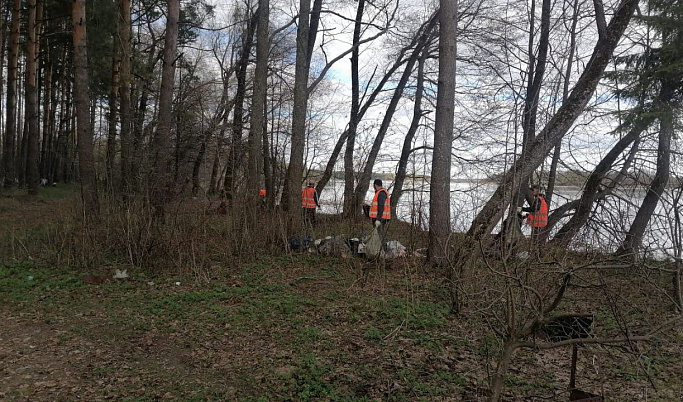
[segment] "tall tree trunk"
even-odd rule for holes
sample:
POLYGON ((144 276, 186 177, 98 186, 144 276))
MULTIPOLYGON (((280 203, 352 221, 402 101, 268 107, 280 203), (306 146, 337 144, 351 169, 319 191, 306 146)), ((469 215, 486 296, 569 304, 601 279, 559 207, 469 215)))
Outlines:
POLYGON ((269 39, 269 16, 270 0, 259 0, 257 29, 256 58, 253 89, 250 132, 249 130, 249 166, 247 170, 248 177, 247 186, 247 198, 252 206, 258 204, 258 190, 264 185, 264 180, 262 144, 265 130, 265 109, 267 92, 268 70, 268 58, 270 46, 269 39))
POLYGON ((419 60, 417 72, 417 81, 413 111, 413 115, 411 124, 404 139, 402 150, 392 191, 391 198, 392 217, 396 219, 396 211, 399 201, 403 194, 403 187, 407 172, 408 161, 412 151, 413 140, 418 128, 424 113, 421 106, 423 97, 424 87, 424 66, 428 53, 428 46, 425 46, 422 51, 419 60))
POLYGON ((538 47, 538 56, 534 57, 533 43, 535 11, 535 0, 532 4, 531 27, 529 41, 529 49, 530 58, 529 77, 523 117, 523 149, 528 145, 535 136, 539 97, 545 72, 549 43, 551 0, 543 0, 542 7, 540 36, 538 47))
POLYGON ((178 36, 178 24, 180 4, 180 0, 168 0, 167 20, 166 27, 161 86, 159 98, 159 107, 158 122, 153 141, 153 168, 151 184, 151 203, 157 216, 161 215, 165 204, 170 200, 172 189, 173 170, 172 166, 171 137, 172 109, 175 67, 174 63, 176 55, 178 36))
POLYGON ((355 184, 354 158, 355 142, 357 134, 357 128, 359 120, 359 94, 360 90, 359 77, 359 46, 362 24, 363 11, 365 3, 365 0, 358 0, 353 39, 353 48, 351 56, 351 106, 344 158, 344 195, 343 212, 346 217, 354 217, 358 216, 358 210, 354 192, 355 184))
POLYGON ((99 213, 99 207, 93 149, 93 142, 89 109, 90 102, 89 85, 89 77, 87 61, 87 44, 85 0, 73 0, 71 9, 72 15, 72 37, 74 49, 74 99, 76 108, 77 130, 77 146, 79 161, 79 172, 84 210, 86 218, 92 218, 99 213))
POLYGON ((121 58, 120 71, 120 133, 121 153, 120 157, 121 171, 121 187, 125 194, 130 191, 131 161, 131 138, 132 134, 131 115, 131 95, 132 73, 131 61, 132 55, 131 32, 131 0, 119 0, 118 36, 121 42, 119 46, 121 58))
POLYGON ((237 173, 238 167, 242 165, 243 154, 242 139, 244 123, 244 106, 247 89, 247 72, 258 16, 256 13, 247 18, 247 23, 242 40, 242 45, 236 70, 237 86, 235 97, 232 127, 232 140, 225 178, 224 187, 226 195, 229 201, 233 199, 235 190, 235 177, 237 173))
POLYGON ((117 99, 119 92, 119 83, 120 79, 119 73, 121 52, 119 47, 114 40, 114 55, 112 59, 112 72, 109 96, 108 130, 106 156, 106 168, 107 186, 112 192, 116 188, 114 171, 115 171, 116 138, 117 132, 117 99))
POLYGON ((50 125, 50 118, 54 104, 55 88, 53 87, 52 74, 53 76, 52 62, 47 55, 48 60, 44 60, 44 77, 43 81, 44 93, 44 102, 42 120, 42 126, 43 140, 41 144, 40 171, 41 177, 50 180, 49 168, 51 159, 53 131, 50 125))
POLYGON ((21 10, 21 0, 14 0, 12 3, 9 44, 7 83, 6 106, 5 142, 3 152, 3 159, 5 175, 4 187, 10 187, 14 186, 16 179, 16 162, 15 158, 16 152, 17 124, 17 98, 18 66, 21 10))
MULTIPOLYGON (((671 140, 674 134, 674 114, 673 107, 668 102, 661 107, 659 115, 660 126, 657 155, 657 168, 654 177, 628 232, 626 233, 624 241, 617 251, 617 255, 629 255, 637 252, 642 242, 643 235, 651 218, 668 183, 670 172, 671 146, 671 140)), ((662 85, 665 96, 673 92, 674 85, 664 82, 662 85)))
POLYGON ((594 92, 617 45, 630 21, 639 0, 623 0, 612 18, 604 36, 599 38, 587 67, 579 79, 566 103, 562 105, 542 130, 534 139, 530 145, 507 171, 501 183, 474 220, 467 234, 473 237, 473 241, 489 234, 502 215, 503 211, 511 202, 513 194, 519 194, 522 184, 527 182, 532 173, 543 161, 551 150, 559 143, 581 113, 594 92))
POLYGON ((362 21, 365 0, 358 0, 357 10, 353 36, 353 48, 351 56, 351 106, 346 147, 344 158, 344 206, 343 211, 345 216, 350 217, 356 217, 360 214, 357 207, 359 203, 355 198, 354 190, 355 186, 354 157, 355 140, 357 133, 357 128, 359 120, 359 94, 360 90, 359 79, 359 44, 361 35, 362 21))
POLYGON ((292 133, 290 151, 289 165, 286 173, 285 188, 283 195, 283 205, 288 212, 288 230, 292 233, 298 231, 301 225, 301 187, 303 175, 303 162, 306 134, 306 122, 308 95, 309 59, 308 53, 310 0, 299 0, 299 13, 296 44, 297 48, 295 70, 294 99, 292 122, 292 133))
POLYGON ((37 92, 37 29, 36 16, 37 8, 36 0, 29 0, 27 4, 28 8, 28 24, 27 28, 28 34, 26 70, 27 69, 25 90, 26 98, 26 111, 25 116, 27 120, 28 132, 27 161, 26 159, 28 193, 32 195, 37 195, 40 181, 39 163, 40 149, 39 115, 38 111, 37 92))
MULTIPOLYGON (((578 0, 574 0, 573 6, 572 21, 570 31, 569 53, 567 57, 567 64, 564 77, 562 102, 563 104, 567 101, 569 94, 570 79, 572 71, 574 56, 576 49, 576 41, 578 18, 579 2, 578 0)), ((545 195, 545 198, 549 208, 551 207, 557 175, 557 168, 561 153, 561 142, 555 146, 549 171, 548 182, 545 195)))
POLYGON ((446 0, 440 2, 439 31, 439 69, 433 155, 431 168, 430 191, 429 241, 428 256, 430 263, 439 265, 446 263, 448 241, 451 233, 450 208, 451 153, 452 149, 453 131, 457 45, 457 0, 446 0))

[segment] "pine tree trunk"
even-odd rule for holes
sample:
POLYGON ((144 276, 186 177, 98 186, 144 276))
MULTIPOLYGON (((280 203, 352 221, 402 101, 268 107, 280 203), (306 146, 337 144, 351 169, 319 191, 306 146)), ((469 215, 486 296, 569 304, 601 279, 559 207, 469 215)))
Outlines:
POLYGON ((158 122, 153 141, 153 168, 151 184, 151 204, 157 217, 162 216, 163 208, 171 198, 173 173, 172 165, 171 138, 172 108, 175 67, 174 63, 176 55, 178 36, 178 24, 180 5, 180 0, 168 0, 167 19, 163 60, 161 87, 160 89, 158 122))
POLYGON ((118 33, 120 40, 120 52, 121 56, 120 73, 120 133, 121 153, 120 157, 121 171, 121 187, 125 194, 130 190, 131 162, 131 138, 132 134, 131 115, 131 93, 132 75, 131 60, 132 56, 131 31, 131 4, 130 0, 120 0, 119 5, 119 10, 118 33))
POLYGON ((74 50, 74 96, 77 124, 77 147, 79 162, 79 173, 85 217, 91 218, 99 213, 99 207, 93 149, 93 142, 89 109, 90 104, 89 83, 89 76, 87 60, 87 44, 85 0, 73 0, 71 9, 72 15, 72 35, 74 50))
POLYGON ((28 129, 27 154, 26 164, 27 170, 27 181, 28 193, 32 195, 37 195, 40 181, 39 161, 40 151, 40 145, 39 118, 37 96, 37 47, 36 0, 29 0, 27 4, 28 8, 28 23, 27 28, 28 32, 26 78, 25 94, 26 98, 26 115, 28 129))
POLYGON ((14 187, 17 177, 15 164, 17 129, 17 97, 18 67, 21 9, 21 0, 14 0, 12 3, 10 27, 7 82, 6 105, 5 142, 3 152, 3 159, 5 178, 4 187, 14 187))

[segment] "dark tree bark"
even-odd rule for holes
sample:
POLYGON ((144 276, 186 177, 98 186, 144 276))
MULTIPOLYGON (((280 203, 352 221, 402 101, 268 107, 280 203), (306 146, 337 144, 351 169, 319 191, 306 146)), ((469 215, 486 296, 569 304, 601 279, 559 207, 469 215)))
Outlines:
POLYGON ((254 77, 250 130, 249 131, 249 162, 247 186, 248 199, 251 205, 258 205, 258 190, 264 185, 264 179, 262 145, 265 129, 265 110, 267 91, 268 69, 268 58, 270 46, 269 37, 269 22, 270 0, 259 0, 257 29, 256 62, 254 77))
POLYGON ((468 231, 473 240, 478 240, 489 234, 502 215, 504 209, 509 206, 514 194, 519 193, 523 183, 527 182, 532 173, 545 159, 549 152, 559 143, 581 113, 596 88, 617 45, 630 21, 639 0, 624 0, 617 9, 606 31, 606 35, 598 40, 586 69, 582 74, 567 101, 562 105, 540 133, 536 136, 529 146, 507 171, 502 182, 476 217, 468 231))
MULTIPOLYGON (((539 235, 539 241, 547 241, 553 228, 565 217, 572 211, 574 211, 581 207, 584 202, 590 202, 594 204, 604 199, 613 193, 614 189, 618 187, 625 179, 632 165, 639 148, 640 139, 636 137, 626 159, 623 164, 621 169, 617 176, 607 184, 597 181, 601 184, 597 187, 593 187, 594 182, 598 177, 606 178, 606 172, 594 170, 586 181, 592 185, 586 186, 581 198, 566 203, 558 207, 549 215, 546 230, 539 235), (584 191, 590 187, 598 192, 591 196, 584 191)), ((575 236, 577 232, 571 234, 563 234, 562 238, 554 238, 551 244, 559 244, 568 242, 575 236)), ((579 229, 588 221, 591 208, 589 208, 585 216, 583 223, 578 223, 579 229)), ((614 146, 619 147, 620 143, 614 146)))
POLYGON ((301 193, 300 189, 303 176, 303 161, 306 133, 306 121, 308 94, 309 60, 308 52, 310 0, 299 0, 299 13, 296 43, 297 47, 295 71, 294 97, 292 131, 289 165, 286 173, 285 188, 283 195, 283 206, 288 213, 288 230, 293 233, 301 227, 301 193))
MULTIPOLYGON (((438 10, 423 24, 413 38, 410 44, 402 49, 394 64, 388 70, 360 109, 358 120, 360 121, 379 94, 383 91, 386 84, 400 66, 408 61, 403 56, 417 46, 423 35, 430 34, 438 19, 438 10)), ((333 170, 343 146, 349 134, 348 127, 340 136, 327 163, 323 174, 316 187, 316 190, 320 195, 332 176, 333 170)))
MULTIPOLYGON (((565 103, 569 95, 569 88, 574 56, 576 48, 576 31, 578 20, 579 0, 574 0, 573 8, 572 21, 570 33, 569 53, 567 59, 567 63, 563 85, 563 90, 562 103, 565 103)), ((550 209, 551 207, 554 195, 554 191, 557 175, 557 169, 560 157, 562 145, 560 141, 555 147, 549 171, 548 182, 546 190, 546 201, 550 209)))
MULTIPOLYGON (((651 218, 668 183, 670 172, 671 146, 671 140, 674 134, 674 115, 673 106, 667 103, 659 111, 660 128, 658 141, 657 160, 657 168, 654 177, 638 211, 622 244, 617 251, 617 255, 630 255, 638 251, 641 245, 643 235, 651 218)), ((665 82, 662 86, 667 98, 672 91, 673 85, 665 82)))
POLYGON ((450 208, 451 151, 453 138, 457 41, 457 0, 452 0, 440 1, 439 30, 439 70, 433 153, 430 184, 430 205, 428 258, 431 264, 441 265, 447 262, 448 251, 447 247, 451 232, 450 208))
POLYGON ((531 23, 529 37, 529 66, 528 83, 524 108, 523 123, 523 149, 528 145, 535 136, 538 105, 539 98, 546 67, 547 56, 549 44, 551 0, 543 0, 542 7, 540 36, 538 47, 538 56, 534 57, 533 43, 535 12, 535 1, 532 2, 532 6, 531 23))
POLYGON ((397 206, 403 194, 403 187, 405 179, 407 175, 407 167, 409 158, 412 151, 412 143, 424 113, 422 109, 422 103, 424 88, 424 65, 429 52, 426 46, 422 51, 418 62, 416 90, 411 124, 404 140, 402 150, 392 191, 391 198, 392 217, 396 219, 396 212, 397 206))
POLYGON ((247 73, 254 35, 256 29, 258 14, 254 13, 248 20, 242 41, 242 45, 236 70, 237 87, 235 97, 232 127, 232 140, 230 148, 230 154, 227 166, 224 184, 225 193, 229 202, 233 199, 235 188, 235 178, 238 166, 241 166, 243 157, 242 137, 244 122, 244 106, 247 88, 247 73))
POLYGON ((115 177, 114 171, 115 171, 116 140, 117 132, 117 99, 119 92, 119 72, 121 52, 119 47, 115 42, 114 56, 112 59, 112 73, 108 104, 109 108, 108 119, 108 132, 107 139, 106 160, 107 186, 112 191, 116 186, 114 181, 115 177))
POLYGON ((36 15, 37 11, 37 5, 36 0, 29 0, 27 4, 28 8, 28 23, 27 28, 28 34, 26 70, 26 84, 25 88, 26 100, 26 114, 28 133, 26 166, 28 194, 37 195, 40 181, 39 161, 40 149, 39 117, 37 95, 37 52, 38 48, 36 15))
POLYGON ((365 0, 358 0, 357 10, 352 43, 353 47, 351 58, 351 107, 349 120, 348 133, 344 158, 344 216, 356 218, 359 214, 358 206, 359 204, 354 193, 355 180, 354 167, 354 151, 359 119, 360 102, 359 95, 360 90, 359 77, 359 44, 361 35, 362 21, 365 0))
POLYGON ((12 1, 11 17, 9 43, 6 102, 5 141, 3 152, 4 176, 5 176, 4 185, 7 188, 15 186, 16 176, 16 159, 15 161, 17 130, 17 95, 18 73, 19 42, 20 36, 21 0, 16 0, 12 1))
POLYGON ((74 96, 77 124, 77 146, 79 161, 79 173, 84 211, 87 218, 92 218, 99 213, 99 207, 93 149, 93 142, 89 109, 90 102, 89 85, 89 76, 87 60, 87 44, 85 0, 73 0, 71 9, 72 15, 72 34, 74 50, 74 96))
POLYGON ((180 4, 180 0, 168 0, 168 4, 161 86, 159 101, 159 111, 158 122, 153 141, 153 168, 151 184, 151 203, 158 217, 161 214, 164 206, 169 200, 171 196, 173 168, 172 170, 171 132, 173 92, 175 67, 174 63, 176 55, 178 36, 178 24, 180 4))
POLYGON ((356 210, 359 209, 360 203, 367 192, 370 185, 372 172, 378 155, 381 149, 385 137, 393 118, 397 107, 403 95, 404 90, 423 49, 426 46, 427 40, 431 34, 429 30, 422 33, 417 44, 408 59, 402 75, 394 90, 391 100, 383 117, 381 125, 375 138, 364 167, 355 190, 356 210))
MULTIPOLYGON (((565 211, 566 207, 559 211, 564 214, 575 208, 577 210, 567 223, 560 229, 551 242, 555 244, 569 243, 588 220, 594 204, 600 195, 602 182, 614 164, 617 159, 624 151, 629 146, 636 141, 642 132, 652 123, 653 119, 651 116, 647 115, 637 121, 627 134, 622 137, 596 166, 589 177, 584 187, 581 198, 572 204, 574 207, 565 211)), ((549 217, 549 227, 555 224, 555 216, 549 217)))
POLYGON ((132 119, 131 96, 132 74, 131 60, 132 56, 131 29, 131 4, 130 0, 119 0, 118 36, 120 41, 119 45, 121 58, 120 65, 120 133, 121 153, 120 157, 121 183, 121 190, 126 194, 130 191, 131 169, 131 147, 132 127, 131 123, 132 119))

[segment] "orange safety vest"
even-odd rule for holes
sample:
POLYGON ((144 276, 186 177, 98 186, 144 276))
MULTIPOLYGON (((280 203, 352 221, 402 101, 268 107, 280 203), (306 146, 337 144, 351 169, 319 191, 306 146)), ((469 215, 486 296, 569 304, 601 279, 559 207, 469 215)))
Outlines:
POLYGON ((259 192, 259 197, 265 198, 266 196, 266 189, 260 189, 259 192))
POLYGON ((546 227, 548 222, 548 206, 546 201, 542 196, 537 196, 541 203, 540 208, 537 212, 528 214, 527 217, 527 224, 533 227, 539 228, 546 227))
POLYGON ((315 188, 311 187, 307 187, 302 190, 302 208, 316 209, 315 196, 315 188))
POLYGON ((383 188, 379 188, 381 189, 377 190, 373 198, 369 213, 370 218, 378 218, 378 196, 380 192, 384 192, 387 196, 384 204, 381 219, 390 220, 391 217, 390 194, 383 188))

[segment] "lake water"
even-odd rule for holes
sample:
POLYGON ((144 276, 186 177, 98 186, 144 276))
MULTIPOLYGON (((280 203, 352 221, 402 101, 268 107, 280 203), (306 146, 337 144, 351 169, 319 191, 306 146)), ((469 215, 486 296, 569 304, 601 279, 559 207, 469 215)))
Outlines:
MULTIPOLYGON (((614 251, 622 241, 645 195, 645 189, 631 189, 618 192, 597 204, 594 208, 593 217, 600 217, 600 220, 592 218, 574 241, 573 248, 587 248, 605 251, 614 251)), ((451 224, 454 232, 466 232, 474 218, 495 190, 496 186, 490 184, 451 182, 451 224)), ((675 232, 673 216, 676 210, 683 216, 683 206, 671 204, 670 197, 665 194, 660 202, 643 239, 643 249, 657 257, 682 257, 673 250, 675 232)), ((422 181, 404 183, 406 190, 400 199, 397 208, 398 218, 426 229, 429 221, 429 185, 422 181)), ((331 181, 320 196, 322 212, 336 214, 342 212, 343 194, 343 181, 331 181)), ((553 205, 561 205, 580 196, 581 187, 561 186, 556 188, 553 200, 553 205)), ((375 192, 371 187, 366 194, 365 202, 370 203, 375 192)), ((528 235, 531 230, 523 224, 523 232, 528 235)), ((390 194, 392 182, 388 188, 390 194)))

